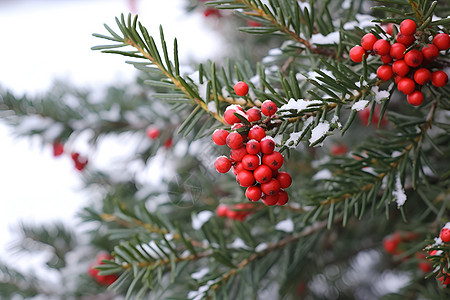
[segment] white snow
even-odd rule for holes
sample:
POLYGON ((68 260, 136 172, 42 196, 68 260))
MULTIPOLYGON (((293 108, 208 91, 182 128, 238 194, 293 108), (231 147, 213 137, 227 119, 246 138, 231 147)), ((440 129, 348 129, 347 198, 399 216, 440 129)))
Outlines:
POLYGON ((230 248, 238 249, 242 248, 243 249, 250 249, 250 247, 246 245, 244 241, 240 238, 238 236, 231 244, 227 245, 230 248))
POLYGON ((358 101, 353 104, 351 109, 353 110, 360 111, 362 110, 368 105, 369 101, 369 100, 360 100, 358 101))
POLYGON ((294 230, 294 222, 291 220, 293 219, 285 219, 287 220, 280 221, 275 227, 276 230, 287 232, 293 232, 294 230))
POLYGON ((196 279, 194 280, 199 280, 203 278, 204 276, 208 274, 210 270, 209 269, 209 268, 204 267, 206 268, 203 268, 198 271, 191 274, 191 278, 196 279))
POLYGON ((278 48, 273 48, 274 49, 270 49, 268 52, 268 56, 269 55, 273 56, 282 55, 282 51, 278 48))
POLYGON ((395 185, 395 189, 392 193, 392 194, 394 198, 397 203, 398 208, 399 207, 403 206, 407 199, 407 197, 404 189, 402 185, 400 180, 400 176, 397 176, 396 179, 395 185))
POLYGON ((207 105, 208 110, 213 113, 217 113, 217 109, 216 104, 214 101, 210 101, 207 105))
POLYGON ((314 119, 314 117, 312 116, 308 118, 304 123, 301 131, 297 132, 292 132, 289 137, 286 141, 285 145, 290 148, 295 148, 299 142, 299 140, 303 133, 313 121, 314 119), (291 142, 293 142, 292 145, 291 144, 290 146, 291 142))
POLYGON ((321 104, 322 104, 322 100, 310 100, 298 99, 296 100, 292 98, 290 100, 289 98, 288 103, 287 103, 283 105, 279 108, 280 111, 284 111, 293 110, 297 111, 297 113, 308 108, 310 105, 321 104))
POLYGON ((344 24, 343 27, 346 30, 351 30, 355 29, 355 27, 363 28, 368 27, 373 27, 374 25, 375 24, 371 21, 377 18, 370 15, 362 14, 356 14, 356 21, 351 21, 344 24))
POLYGON ((330 127, 330 123, 326 120, 322 122, 321 122, 312 130, 310 139, 309 140, 310 145, 318 141, 326 135, 329 131, 330 127))
POLYGON ((261 252, 267 249, 268 247, 269 246, 265 243, 262 243, 258 244, 255 248, 255 252, 261 252))
POLYGON ((198 230, 214 215, 213 212, 207 210, 203 210, 205 211, 202 211, 197 214, 193 213, 192 216, 192 226, 194 230, 198 230))
POLYGON ((315 180, 329 179, 332 178, 332 174, 330 170, 326 169, 325 169, 318 171, 313 177, 312 179, 315 180))
POLYGON ((378 86, 374 86, 370 89, 374 92, 375 96, 375 100, 377 103, 381 103, 381 101, 385 100, 390 97, 390 95, 389 91, 385 90, 379 90, 379 88, 378 86))
POLYGON ((318 45, 329 44, 337 44, 339 43, 339 39, 340 37, 339 32, 335 31, 337 32, 332 32, 328 34, 325 36, 319 33, 317 34, 312 35, 311 40, 310 38, 310 43, 318 45))

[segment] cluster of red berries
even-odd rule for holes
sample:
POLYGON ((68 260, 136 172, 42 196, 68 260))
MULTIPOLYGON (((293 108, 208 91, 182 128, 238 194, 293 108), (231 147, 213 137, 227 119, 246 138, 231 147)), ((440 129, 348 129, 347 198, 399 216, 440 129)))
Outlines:
MULTIPOLYGON (((71 159, 73 160, 75 168, 80 171, 82 171, 86 166, 88 162, 88 159, 82 156, 77 152, 73 152, 72 154, 71 152, 71 159)), ((53 155, 54 157, 58 157, 64 154, 64 144, 58 141, 54 141, 52 146, 53 150, 53 155)))
MULTIPOLYGON (((230 132, 223 129, 218 129, 213 133, 212 138, 216 145, 227 145, 230 149, 230 156, 221 156, 217 158, 214 165, 216 169, 219 173, 226 173, 232 168, 238 183, 243 187, 247 188, 245 194, 250 201, 257 201, 261 199, 264 204, 269 205, 285 205, 288 200, 288 195, 284 189, 290 186, 292 182, 291 176, 287 172, 279 171, 284 161, 282 154, 275 150, 275 143, 272 137, 266 136, 266 132, 264 128, 255 124, 262 119, 261 113, 270 119, 276 112, 278 108, 272 100, 267 100, 261 105, 261 109, 254 107, 244 111, 241 106, 233 105, 229 106, 224 113, 224 118, 225 122, 232 126, 230 132), (243 124, 236 114, 249 121, 250 125, 243 124)), ((235 86, 235 91, 237 95, 244 96, 248 91, 248 85, 243 82, 238 82, 235 86)))
POLYGON ((251 203, 240 203, 228 206, 224 204, 220 204, 216 209, 216 212, 217 216, 221 217, 225 217, 229 219, 241 221, 243 221, 246 217, 254 212, 255 205, 251 203))
MULTIPOLYGON (((152 140, 156 140, 160 135, 160 131, 159 128, 153 125, 151 125, 147 127, 146 132, 147 137, 152 140)), ((164 147, 167 149, 171 147, 173 142, 172 138, 169 137, 164 143, 164 147)))
POLYGON ((424 101, 424 96, 420 88, 429 81, 436 87, 441 87, 446 85, 448 81, 448 77, 446 73, 441 70, 437 70, 431 71, 432 67, 431 63, 439 57, 439 51, 450 49, 450 36, 446 33, 439 33, 433 37, 432 43, 428 44, 422 46, 419 42, 420 34, 416 34, 417 27, 415 22, 409 18, 400 23, 399 32, 393 44, 384 39, 378 39, 374 34, 370 33, 363 36, 361 40, 361 45, 354 46, 350 51, 350 58, 355 62, 361 62, 367 53, 379 55, 383 64, 377 70, 377 77, 384 81, 389 81, 393 76, 398 90, 407 96, 407 101, 413 105, 419 105, 424 101))
POLYGON ((118 276, 115 274, 105 275, 101 275, 99 274, 100 270, 95 268, 96 266, 104 264, 103 260, 110 260, 114 259, 108 254, 104 253, 100 253, 96 258, 95 262, 91 265, 88 271, 88 273, 98 284, 108 286, 110 285, 117 280, 118 276))

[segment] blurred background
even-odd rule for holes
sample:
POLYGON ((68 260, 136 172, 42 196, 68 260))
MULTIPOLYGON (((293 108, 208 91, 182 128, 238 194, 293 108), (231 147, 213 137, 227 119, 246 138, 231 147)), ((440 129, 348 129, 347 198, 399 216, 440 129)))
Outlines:
MULTIPOLYGON (((139 14, 141 22, 145 24, 149 30, 156 31, 161 23, 164 28, 166 36, 169 40, 177 36, 181 60, 188 62, 216 58, 225 55, 221 45, 222 38, 216 29, 217 24, 213 18, 205 18, 201 11, 190 14, 185 13, 186 1, 180 0, 163 1, 143 0, 4 0, 0 2, 0 28, 2 39, 0 50, 0 88, 8 90, 19 96, 24 94, 30 96, 43 94, 57 81, 99 92, 107 85, 132 83, 135 79, 136 71, 132 66, 124 63, 125 58, 93 51, 89 48, 105 42, 91 35, 104 32, 103 23, 114 24, 114 18, 122 13, 134 12, 139 14)), ((81 190, 82 184, 70 158, 66 156, 56 158, 52 156, 51 146, 41 144, 41 140, 28 137, 20 138, 4 124, 0 122, 0 202, 3 206, 0 210, 0 257, 11 262, 20 267, 20 256, 11 255, 9 246, 14 237, 14 229, 20 222, 33 223, 49 222, 58 220, 66 224, 75 225, 79 222, 75 217, 78 208, 82 206, 87 197, 81 190)), ((122 150, 109 146, 107 151, 100 151, 97 155, 102 159, 96 159, 95 164, 102 164, 99 168, 107 168, 112 156, 123 155, 122 150)), ((87 146, 78 140, 78 149, 87 151, 87 146)), ((158 165, 148 175, 156 179, 158 165)), ((40 264, 40 258, 36 256, 36 262, 26 264, 36 266, 40 264)))

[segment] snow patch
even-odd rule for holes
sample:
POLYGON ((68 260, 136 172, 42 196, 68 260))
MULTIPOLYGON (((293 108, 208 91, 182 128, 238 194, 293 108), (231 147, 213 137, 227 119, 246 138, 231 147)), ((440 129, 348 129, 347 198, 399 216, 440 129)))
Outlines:
POLYGON ((360 111, 362 110, 368 105, 369 101, 370 100, 360 100, 356 102, 355 102, 352 107, 351 109, 353 110, 360 111))
POLYGON ((392 193, 393 196, 397 203, 398 208, 399 207, 403 206, 407 199, 407 197, 404 189, 401 183, 400 178, 401 177, 397 176, 395 184, 395 189, 392 193))
POLYGON ((321 100, 310 100, 298 99, 296 100, 292 98, 290 99, 289 99, 288 103, 283 105, 278 109, 281 111, 294 110, 298 112, 299 112, 306 109, 311 105, 319 104, 323 104, 321 100))
POLYGON ((196 280, 200 280, 201 279, 206 275, 209 273, 209 268, 203 268, 198 271, 191 274, 191 278, 196 280))
POLYGON ((319 33, 317 34, 312 35, 311 40, 310 38, 310 43, 318 45, 329 44, 338 44, 339 42, 340 37, 339 32, 335 31, 337 32, 332 32, 325 36, 319 33))
POLYGON ((330 123, 326 120, 325 121, 320 123, 312 130, 310 139, 309 140, 310 145, 314 144, 315 143, 325 136, 329 131, 330 127, 330 123))
POLYGON ((193 214, 192 217, 192 226, 194 230, 198 230, 214 215, 211 211, 205 210, 206 211, 202 211, 196 215, 197 214, 193 214))
POLYGON ((287 220, 280 221, 275 227, 276 230, 287 232, 293 232, 294 230, 294 224, 292 220, 293 219, 285 219, 287 220))
POLYGON ((250 247, 246 245, 244 241, 240 238, 236 238, 232 243, 228 245, 229 248, 240 249, 240 248, 245 249, 250 249, 250 247))
POLYGON ((207 105, 208 110, 213 113, 217 113, 217 110, 216 105, 214 101, 210 101, 207 105))
POLYGON ((269 246, 265 243, 262 243, 258 244, 255 248, 255 252, 261 252, 267 249, 268 247, 269 246))
POLYGON ((324 170, 321 170, 314 175, 312 179, 315 180, 319 180, 328 179, 332 178, 332 174, 330 170, 326 169, 322 169, 324 170))
POLYGON ((299 140, 303 133, 313 121, 315 119, 312 116, 308 118, 304 123, 301 131, 297 132, 292 132, 287 140, 286 139, 285 145, 290 148, 295 148, 300 141, 299 140))
POLYGON ((385 100, 390 97, 390 92, 386 90, 379 90, 379 88, 378 86, 374 86, 370 89, 374 92, 375 96, 375 98, 374 98, 377 103, 379 103, 384 100, 385 100))

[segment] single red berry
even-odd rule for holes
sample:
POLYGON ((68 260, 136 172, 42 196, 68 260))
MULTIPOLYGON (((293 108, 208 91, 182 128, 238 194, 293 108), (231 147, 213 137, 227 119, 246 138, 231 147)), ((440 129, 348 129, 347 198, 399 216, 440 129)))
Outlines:
POLYGON ((239 220, 241 219, 240 214, 238 211, 232 209, 228 209, 226 212, 226 217, 229 219, 235 220, 239 220))
POLYGON ((282 206, 286 204, 287 203, 289 198, 287 192, 283 190, 280 189, 279 193, 278 191, 278 199, 276 205, 282 206))
POLYGON ((447 50, 449 47, 450 49, 450 35, 446 33, 438 33, 433 39, 433 44, 440 50, 447 50))
POLYGON ((389 42, 383 39, 380 39, 376 41, 373 46, 373 50, 377 55, 382 56, 389 54, 391 45, 390 44, 389 42))
POLYGON ((264 154, 269 154, 273 152, 275 148, 275 143, 272 137, 268 136, 267 136, 263 138, 260 143, 261 148, 260 151, 264 154))
POLYGON ((260 151, 260 143, 257 141, 253 139, 246 143, 246 149, 249 155, 250 154, 258 154, 260 151))
POLYGON ((261 199, 264 204, 268 206, 272 206, 277 204, 279 198, 279 194, 278 193, 273 195, 269 195, 263 194, 263 195, 261 199))
POLYGON ((244 169, 243 164, 242 166, 242 162, 235 162, 235 163, 232 168, 233 173, 236 175, 242 170, 244 169))
POLYGON ((220 217, 224 217, 226 216, 229 209, 228 208, 226 205, 221 204, 217 206, 216 211, 216 215, 220 217))
POLYGON ((146 129, 146 133, 149 138, 153 140, 157 138, 158 138, 158 137, 160 133, 159 129, 156 127, 154 126, 150 126, 146 129))
POLYGON ((248 137, 249 139, 253 139, 257 141, 261 141, 266 135, 265 130, 261 127, 257 125, 255 125, 249 130, 248 137))
POLYGON ((448 81, 448 77, 446 73, 440 70, 439 70, 432 73, 431 81, 434 86, 437 87, 442 87, 446 85, 448 81))
POLYGON ((426 68, 421 68, 417 70, 416 70, 414 74, 414 81, 418 84, 422 85, 431 80, 431 72, 426 68))
POLYGON ((264 155, 263 154, 262 161, 263 164, 268 166, 273 169, 277 169, 281 168, 282 165, 284 160, 282 155, 279 152, 275 151, 273 153, 264 155))
POLYGON ((397 42, 402 44, 406 46, 407 47, 411 46, 414 42, 415 41, 415 37, 412 35, 405 35, 400 32, 397 36, 397 42))
POLYGON ((344 144, 333 144, 331 148, 331 154, 334 155, 343 155, 347 153, 348 149, 346 145, 344 144))
POLYGON ((255 179, 253 173, 253 172, 244 169, 239 172, 236 177, 238 183, 243 187, 248 187, 254 184, 255 183, 255 179))
POLYGON ((449 243, 450 241, 450 229, 445 227, 441 229, 440 234, 439 236, 444 243, 449 243))
POLYGON ((248 109, 247 112, 248 120, 249 122, 253 122, 261 120, 261 112, 259 108, 255 107, 248 109))
POLYGON ((227 173, 230 169, 232 165, 231 161, 225 156, 221 156, 217 158, 214 164, 215 168, 216 168, 217 172, 222 173, 227 173))
POLYGON ((260 27, 262 26, 261 23, 260 23, 256 21, 251 20, 247 20, 247 25, 251 27, 260 27))
POLYGON ((396 60, 392 65, 392 70, 394 74, 398 76, 403 77, 407 75, 410 69, 410 68, 406 63, 404 60, 396 60))
POLYGON ((403 58, 404 56, 404 52, 406 51, 406 47, 404 44, 400 43, 395 43, 391 46, 390 51, 390 55, 393 59, 398 60, 403 58))
POLYGON ((251 170, 252 171, 256 169, 260 164, 260 159, 258 155, 250 154, 246 154, 242 159, 242 163, 243 167, 247 170, 251 170))
POLYGON ((417 106, 423 103, 424 99, 424 96, 422 92, 416 90, 407 96, 407 100, 409 104, 416 106, 417 106))
POLYGON ((404 35, 412 35, 416 32, 416 28, 417 28, 416 24, 413 20, 409 19, 406 19, 400 23, 400 32, 404 35))
POLYGON ((236 124, 232 125, 231 129, 234 130, 236 130, 245 126, 244 124, 240 123, 234 123, 236 124))
POLYGON ((288 172, 280 171, 276 177, 280 185, 280 187, 284 189, 289 187, 292 183, 292 179, 289 173, 288 172))
POLYGON ((392 62, 393 60, 391 56, 389 55, 385 55, 380 57, 381 60, 384 64, 388 64, 392 62))
POLYGON ((261 196, 262 196, 262 192, 260 187, 258 186, 251 186, 247 188, 245 194, 248 200, 249 199, 251 201, 255 201, 253 202, 260 200, 261 196))
POLYGON ((261 185, 261 189, 265 195, 272 195, 277 194, 280 189, 280 183, 274 178, 272 178, 272 179, 265 183, 262 183, 261 185))
POLYGON ((371 33, 366 33, 361 39, 361 45, 365 50, 370 51, 374 48, 373 47, 374 44, 378 39, 375 35, 371 33))
POLYGON ((257 182, 261 183, 265 183, 272 179, 273 175, 272 170, 271 168, 265 165, 261 165, 256 168, 254 172, 254 177, 257 182))
POLYGON ((243 137, 237 132, 230 132, 226 138, 226 143, 230 149, 237 149, 243 146, 243 137))
POLYGON ((230 152, 230 159, 235 162, 241 162, 244 156, 248 154, 245 146, 241 146, 240 148, 235 149, 231 149, 230 152))
POLYGON ((238 81, 234 86, 234 89, 235 93, 239 96, 244 96, 248 94, 249 88, 248 84, 242 81, 238 81))
POLYGON ((167 150, 168 149, 172 146, 173 141, 172 138, 169 138, 165 141, 164 146, 167 150))
POLYGON ((61 156, 64 152, 64 144, 59 142, 55 141, 52 146, 53 150, 53 156, 56 157, 61 156))
POLYGON ((232 125, 236 123, 240 123, 242 121, 233 113, 235 113, 240 109, 237 109, 241 107, 234 105, 228 106, 224 113, 224 120, 230 125, 232 125))
POLYGON ((422 261, 418 263, 418 268, 424 273, 428 273, 432 271, 433 269, 433 267, 431 263, 427 261, 422 261))
POLYGON ((401 79, 406 78, 402 76, 395 75, 394 77, 394 81, 397 85, 398 83, 401 79))
POLYGON ((413 49, 411 50, 405 54, 404 59, 404 60, 408 66, 413 67, 417 67, 422 63, 423 59, 423 53, 416 49, 413 49))
POLYGON ((367 53, 366 52, 362 46, 357 45, 352 48, 351 48, 349 52, 350 58, 352 61, 358 63, 363 61, 363 55, 367 53))
POLYGON ((88 163, 88 159, 84 157, 80 156, 80 154, 78 153, 73 153, 72 152, 71 157, 74 163, 76 169, 80 171, 82 171, 88 163))
POLYGON ((218 129, 216 130, 215 130, 212 136, 213 142, 217 145, 225 145, 226 143, 226 139, 229 134, 229 132, 223 129, 218 129))
POLYGON ((387 34, 388 34, 392 36, 393 34, 393 25, 394 27, 393 23, 388 23, 388 24, 383 26, 383 28, 387 34))
POLYGON ((385 64, 386 65, 381 65, 377 70, 377 77, 384 81, 388 81, 389 80, 393 77, 393 73, 391 65, 385 64))
POLYGON ((438 58, 439 54, 439 50, 436 46, 432 44, 427 44, 429 45, 424 46, 421 51, 424 59, 429 61, 433 61, 438 58))
POLYGON ((383 246, 386 252, 391 254, 395 254, 397 250, 398 245, 400 244, 401 240, 399 235, 394 234, 393 236, 389 236, 384 239, 383 242, 383 246))
POLYGON ((397 87, 397 89, 406 95, 408 95, 414 92, 415 88, 415 83, 412 79, 408 78, 403 78, 398 82, 397 87))
POLYGON ((276 105, 273 101, 269 100, 266 100, 262 103, 261 108, 261 112, 266 116, 271 116, 275 114, 277 110, 278 109, 276 105))
POLYGON ((204 15, 204 17, 216 17, 220 18, 221 17, 221 13, 218 9, 212 8, 206 8, 203 13, 204 15))

